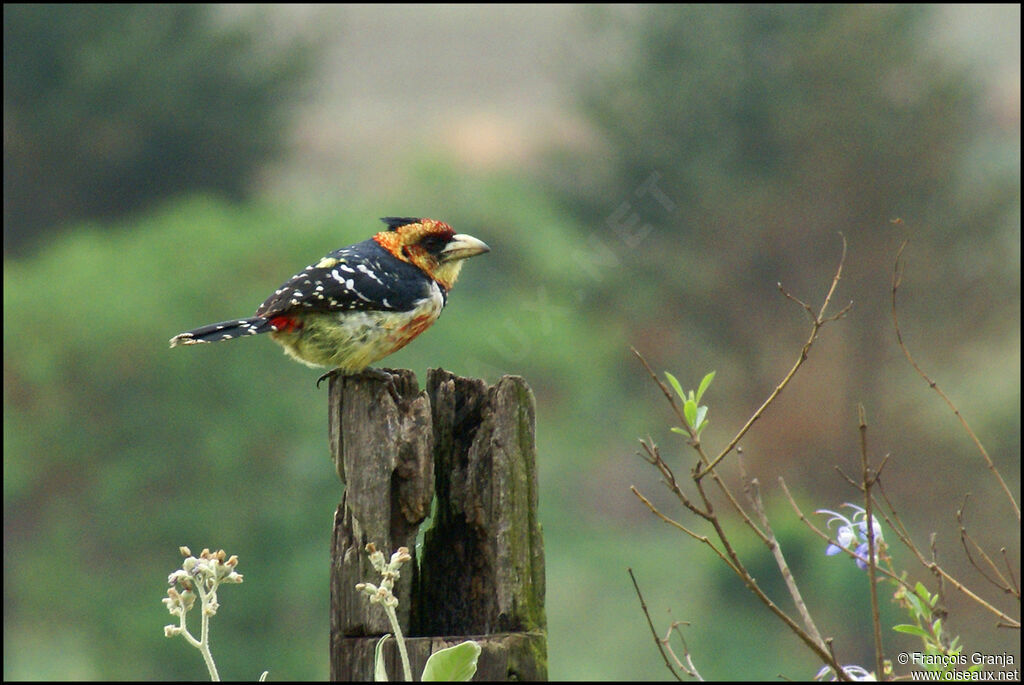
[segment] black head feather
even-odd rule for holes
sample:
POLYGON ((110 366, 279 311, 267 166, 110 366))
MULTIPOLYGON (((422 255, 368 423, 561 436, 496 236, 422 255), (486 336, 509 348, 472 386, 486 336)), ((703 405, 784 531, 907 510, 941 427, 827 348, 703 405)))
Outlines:
POLYGON ((388 226, 388 230, 394 231, 403 226, 415 223, 419 223, 421 220, 420 218, 398 217, 384 217, 380 219, 388 226))

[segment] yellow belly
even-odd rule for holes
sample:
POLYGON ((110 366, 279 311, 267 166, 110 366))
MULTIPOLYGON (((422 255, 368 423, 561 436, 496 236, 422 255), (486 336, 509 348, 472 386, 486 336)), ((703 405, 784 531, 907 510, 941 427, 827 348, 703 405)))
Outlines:
POLYGON ((293 316, 303 324, 298 330, 272 332, 270 337, 283 346, 286 354, 309 366, 335 368, 347 375, 358 373, 373 363, 402 348, 436 321, 443 307, 443 297, 424 298, 414 310, 407 312, 351 311, 325 313, 317 311, 293 316))

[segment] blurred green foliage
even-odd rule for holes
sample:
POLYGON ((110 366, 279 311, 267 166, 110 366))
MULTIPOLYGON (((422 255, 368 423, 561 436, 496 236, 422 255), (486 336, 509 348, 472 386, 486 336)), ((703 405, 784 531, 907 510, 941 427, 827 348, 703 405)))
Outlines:
MULTIPOLYGON (((996 455, 1019 454, 1019 203, 1012 145, 976 127, 972 80, 918 55, 913 37, 926 16, 916 8, 646 7, 608 24, 612 43, 628 48, 608 71, 593 72, 586 90, 601 152, 542 170, 540 181, 515 173, 468 173, 446 159, 411 160, 376 197, 339 197, 312 209, 189 195, 129 219, 77 223, 65 234, 4 261, 4 379, 5 677, 16 679, 201 679, 205 671, 193 652, 163 636, 165 577, 179 563, 178 546, 223 548, 239 556, 245 579, 218 612, 214 651, 225 678, 326 679, 330 519, 342 493, 326 451, 326 393, 313 387, 318 372, 295 365, 267 339, 167 350, 168 337, 202 323, 249 313, 300 265, 377 231, 376 216, 415 214, 443 219, 489 243, 493 252, 467 265, 438 324, 384 363, 424 373, 431 365, 494 381, 503 373, 523 374, 537 394, 541 513, 546 542, 551 678, 646 679, 666 677, 624 569, 633 566, 656 621, 691 620, 686 637, 706 678, 809 677, 808 655, 713 559, 653 519, 627 490, 634 483, 659 503, 667 503, 656 477, 631 457, 637 436, 650 434, 683 470, 691 459, 660 396, 627 350, 635 344, 658 371, 670 370, 686 388, 716 368, 704 444, 722 445, 769 392, 798 354, 806 332, 801 310, 777 295, 776 280, 812 303, 824 293, 839 255, 838 229, 850 239, 850 254, 836 301, 856 300, 851 316, 824 332, 802 373, 743 443, 749 469, 765 483, 784 473, 806 510, 836 506, 851 496, 832 468, 856 455, 855 402, 868 405, 872 448, 894 454, 889 470, 893 491, 922 537, 948 519, 941 549, 955 555, 952 513, 967 488, 987 520, 1003 521, 987 475, 952 419, 910 372, 894 347, 885 311, 898 230, 887 221, 902 215, 913 237, 903 298, 908 338, 939 373, 996 455)), ((850 662, 867 662, 870 615, 854 565, 835 566, 765 486, 770 515, 807 600, 850 662)), ((772 559, 758 544, 740 539, 739 550, 758 579, 773 577, 772 559)), ((999 652, 987 619, 966 615, 956 630, 999 652)), ((125 75, 105 82, 113 100, 141 85, 125 75)), ((1007 544, 1006 530, 997 525, 978 531, 985 542, 1007 544)), ((221 102, 229 119, 249 111, 232 94, 221 102)), ((1002 464, 1007 481, 1019 484, 1019 463, 1002 464)))
MULTIPOLYGON (((160 603, 179 545, 221 547, 239 555, 247 578, 219 612, 215 650, 224 677, 254 677, 262 668, 287 679, 326 678, 329 516, 340 500, 341 488, 327 456, 325 391, 313 387, 317 372, 292 363, 266 338, 210 347, 167 349, 168 337, 197 323, 248 312, 299 264, 378 229, 372 213, 353 202, 342 212, 325 208, 314 214, 196 198, 167 206, 138 222, 80 226, 30 257, 7 261, 4 276, 5 356, 4 411, 5 600, 8 619, 6 676, 16 678, 202 678, 202 665, 188 649, 163 637, 162 626, 171 620, 160 603), (49 644, 55 621, 68 658, 41 665, 38 645, 49 644), (43 310, 38 295, 61 283, 68 294, 43 310), (112 658, 124 649, 134 654, 131 660, 112 658), (105 650, 90 647, 101 634, 105 650)), ((563 307, 523 316, 527 309, 587 284, 546 256, 546 245, 568 249, 577 230, 567 217, 557 215, 535 186, 507 177, 468 182, 443 164, 424 163, 408 200, 441 217, 429 203, 462 207, 451 223, 486 237, 498 259, 466 269, 440 322, 387 363, 418 371, 439 365, 494 381, 505 371, 530 377, 546 418, 537 438, 548 456, 540 479, 555 486, 546 497, 556 547, 586 549, 593 538, 580 532, 605 524, 574 521, 581 496, 570 484, 602 441, 620 437, 618 420, 587 436, 570 427, 601 413, 627 343, 624 330, 599 334, 563 307), (501 226, 487 220, 495 206, 506 208, 501 226), (550 292, 523 286, 528 278, 550 292), (536 226, 527 235, 518 226, 536 226)), ((623 408, 638 418, 643 408, 623 408)))
MULTIPOLYGON (((5 264, 5 537, 7 550, 17 550, 17 563, 5 566, 5 611, 22 627, 5 639, 17 649, 54 630, 83 644, 103 643, 105 651, 88 650, 67 679, 203 678, 202 661, 152 629, 170 622, 166 610, 152 602, 176 562, 174 545, 225 547, 259 570, 244 587, 252 601, 242 603, 234 592, 219 619, 218 661, 227 677, 256 678, 260 661, 241 655, 250 632, 272 622, 290 630, 308 626, 327 631, 326 614, 290 598, 283 588, 326 589, 326 567, 320 561, 328 539, 325 526, 305 528, 336 506, 340 485, 317 467, 330 465, 309 455, 323 455, 323 418, 307 400, 313 383, 288 382, 250 371, 282 362, 268 347, 247 346, 223 366, 213 356, 173 354, 166 349, 168 334, 217 312, 252 310, 246 295, 266 288, 266 273, 281 269, 272 251, 312 245, 261 211, 232 208, 207 200, 195 200, 130 226, 82 228, 52 242, 49 249, 26 261, 5 264), (56 286, 62 293, 45 312, 33 303, 37 295, 56 286), (255 413, 242 397, 264 397, 266 413, 255 413), (252 248, 244 261, 237 258, 239 244, 252 248), (250 239, 267 246, 262 256, 250 239), (6 334, 17 319, 18 336, 6 334)), ((282 649, 273 666, 312 678, 311 654, 282 649)), ((10 677, 36 677, 35 663, 14 661, 6 664, 10 677)))
MULTIPOLYGON (((981 106, 985 98, 980 75, 943 57, 926 39, 935 10, 923 5, 774 5, 663 5, 637 10, 619 7, 591 10, 591 45, 610 46, 603 61, 581 65, 577 104, 593 131, 594 142, 586 151, 562 151, 541 174, 565 208, 599 237, 593 252, 605 251, 633 267, 628 281, 605 277, 588 289, 586 302, 612 320, 627 321, 652 365, 695 380, 724 363, 743 371, 742 387, 727 389, 727 396, 765 396, 780 378, 781 342, 795 343, 804 329, 779 330, 778 319, 791 305, 778 296, 777 283, 804 300, 817 304, 839 259, 842 232, 851 245, 836 308, 853 300, 853 312, 833 334, 841 337, 842 378, 828 378, 829 405, 847 409, 869 398, 879 415, 894 411, 890 368, 901 362, 891 329, 889 291, 896 247, 907 236, 909 272, 900 303, 906 317, 917 316, 910 345, 946 339, 954 346, 975 331, 992 331, 1019 314, 1019 131, 996 132, 981 106), (691 349, 713 349, 725 362, 698 355, 679 355, 691 349)), ((773 445, 789 459, 808 460, 830 450, 836 436, 811 412, 802 411, 773 445)), ((979 383, 965 390, 980 403, 995 390, 1000 399, 991 403, 992 432, 1011 454, 1019 449, 1019 393, 1011 384, 997 388, 979 383)), ((945 433, 915 444, 923 462, 945 445, 945 433)), ((996 359, 983 354, 975 363, 997 366, 1014 362, 1013 349, 1001 345, 996 359)))
MULTIPOLYGON (((580 64, 576 102, 593 135, 589 148, 560 151, 540 174, 572 217, 592 228, 594 254, 612 254, 629 275, 596 280, 585 296, 591 313, 628 324, 630 337, 656 370, 669 369, 689 388, 713 367, 721 373, 708 401, 715 430, 724 426, 716 396, 749 415, 794 360, 806 330, 798 309, 780 297, 776 282, 817 308, 840 256, 840 232, 851 244, 834 309, 853 301, 851 314, 821 337, 800 377, 770 410, 775 428, 762 424, 746 442, 762 483, 779 473, 803 489, 845 497, 838 479, 829 485, 831 466, 843 463, 858 401, 867 403, 873 450, 899 455, 899 467, 887 473, 908 500, 903 512, 923 531, 937 530, 948 545, 957 536, 946 528, 963 493, 971 490, 976 533, 994 550, 1017 538, 1006 503, 954 419, 909 369, 894 342, 889 299, 895 249, 908 236, 908 271, 900 296, 904 339, 981 427, 1009 482, 1019 482, 1020 420, 1019 358, 1020 228, 1019 125, 1000 130, 986 113, 983 75, 945 57, 927 37, 934 28, 934 6, 776 5, 669 5, 591 9, 590 49, 598 60, 580 64)), ((958 629, 980 630, 985 619, 959 603, 958 629)))
POLYGON ((289 123, 286 116, 303 92, 316 56, 314 30, 289 41, 268 41, 266 24, 249 12, 244 21, 211 4, 156 5, 126 4, 4 4, 4 252, 44 233, 85 218, 116 217, 184 192, 200 190, 238 199, 249 194, 254 176, 282 148, 289 123))

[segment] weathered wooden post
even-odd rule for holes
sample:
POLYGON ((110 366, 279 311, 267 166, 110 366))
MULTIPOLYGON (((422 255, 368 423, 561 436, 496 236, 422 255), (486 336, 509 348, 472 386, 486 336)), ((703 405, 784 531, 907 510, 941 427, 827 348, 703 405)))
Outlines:
MULTIPOLYGON (((547 664, 543 542, 537 515, 537 489, 534 398, 524 379, 505 375, 494 387, 435 368, 428 373, 427 389, 421 392, 411 371, 392 369, 393 385, 373 374, 331 380, 330 392, 330 441, 335 464, 347 488, 335 518, 331 581, 331 679, 336 680, 372 680, 374 648, 379 637, 391 631, 382 609, 354 590, 356 582, 379 582, 363 548, 371 541, 388 556, 399 546, 408 546, 415 559, 404 568, 396 592, 412 668, 417 678, 431 652, 472 638, 482 645, 476 680, 547 680, 547 664), (419 526, 430 513, 435 492, 434 516, 419 551, 414 547, 419 526)), ((396 681, 403 675, 393 640, 386 649, 389 676, 396 681)))

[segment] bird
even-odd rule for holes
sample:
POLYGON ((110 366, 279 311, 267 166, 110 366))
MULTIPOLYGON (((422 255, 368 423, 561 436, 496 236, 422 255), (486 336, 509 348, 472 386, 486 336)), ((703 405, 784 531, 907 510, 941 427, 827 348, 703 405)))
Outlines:
POLYGON ((470 235, 457 233, 446 223, 427 218, 383 217, 386 228, 362 242, 338 249, 298 272, 258 306, 254 316, 213 323, 173 336, 169 347, 219 342, 268 333, 287 355, 308 366, 331 368, 317 383, 334 374, 346 376, 360 374, 371 364, 403 348, 437 320, 466 259, 491 251, 484 242, 470 235))

